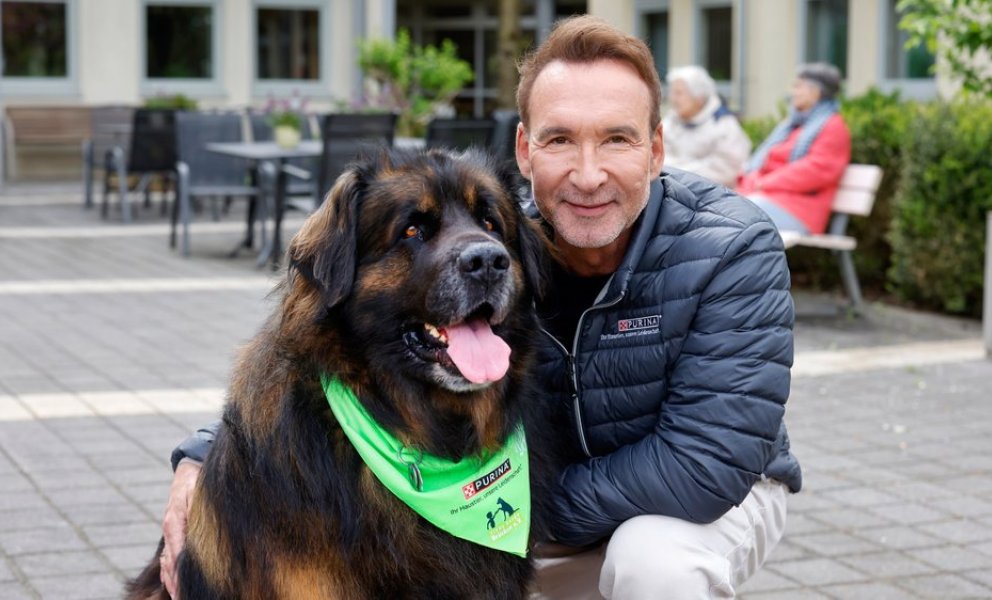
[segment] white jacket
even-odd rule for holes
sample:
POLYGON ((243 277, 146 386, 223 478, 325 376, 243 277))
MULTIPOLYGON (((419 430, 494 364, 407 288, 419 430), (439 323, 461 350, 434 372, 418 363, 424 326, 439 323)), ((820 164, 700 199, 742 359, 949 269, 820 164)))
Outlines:
POLYGON ((725 109, 721 110, 722 105, 718 97, 713 96, 698 114, 688 121, 684 121, 671 110, 665 117, 663 123, 665 158, 664 164, 695 173, 731 188, 735 187, 737 178, 751 150, 751 143, 735 116, 725 109))

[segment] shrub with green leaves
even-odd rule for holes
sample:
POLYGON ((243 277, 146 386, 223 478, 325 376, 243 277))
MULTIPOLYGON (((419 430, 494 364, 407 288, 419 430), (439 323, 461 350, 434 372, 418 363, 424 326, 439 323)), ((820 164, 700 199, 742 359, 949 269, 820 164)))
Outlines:
POLYGON ((899 189, 893 206, 890 239, 892 247, 892 265, 888 272, 890 289, 901 298, 921 306, 969 316, 980 316, 982 303, 986 212, 992 209, 992 102, 975 100, 950 103, 936 102, 920 106, 910 118, 899 189))
POLYGON ((370 39, 359 42, 359 65, 364 72, 368 83, 367 102, 370 107, 399 112, 397 134, 411 136, 422 135, 428 122, 440 106, 448 105, 465 85, 473 80, 474 74, 471 65, 458 57, 455 44, 446 38, 439 47, 431 45, 419 46, 412 44, 408 30, 400 30, 395 39, 370 39))

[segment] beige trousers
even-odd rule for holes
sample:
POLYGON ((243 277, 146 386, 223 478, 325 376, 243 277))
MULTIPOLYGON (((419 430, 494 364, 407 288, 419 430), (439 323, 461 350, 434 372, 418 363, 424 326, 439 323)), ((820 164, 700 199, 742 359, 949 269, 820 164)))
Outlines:
POLYGON ((622 600, 735 598, 735 589, 758 570, 784 533, 788 491, 784 485, 773 481, 759 481, 742 503, 713 523, 701 525, 675 518, 653 515, 639 516, 624 522, 607 542, 594 550, 560 558, 541 558, 537 560, 537 579, 531 600, 622 600))

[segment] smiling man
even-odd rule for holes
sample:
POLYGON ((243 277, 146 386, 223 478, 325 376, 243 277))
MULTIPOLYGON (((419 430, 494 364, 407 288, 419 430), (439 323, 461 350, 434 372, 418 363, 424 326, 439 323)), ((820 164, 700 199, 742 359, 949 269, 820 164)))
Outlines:
POLYGON ((790 383, 793 312, 786 261, 774 227, 763 214, 725 188, 679 170, 660 174, 664 158, 658 78, 646 44, 586 15, 562 21, 543 44, 523 61, 517 99, 521 117, 516 146, 520 171, 531 183, 534 203, 559 252, 551 295, 539 305, 548 334, 541 360, 540 382, 573 424, 572 463, 562 474, 556 498, 555 539, 539 546, 535 598, 728 598, 763 562, 784 532, 787 491, 798 491, 802 479, 782 419, 790 383))

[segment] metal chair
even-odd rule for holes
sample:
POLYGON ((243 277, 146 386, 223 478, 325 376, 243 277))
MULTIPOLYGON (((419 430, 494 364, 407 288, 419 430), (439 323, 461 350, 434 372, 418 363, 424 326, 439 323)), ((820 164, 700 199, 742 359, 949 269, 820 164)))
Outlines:
POLYGON ((473 147, 484 149, 489 147, 496 122, 489 118, 435 118, 428 123, 425 138, 425 144, 427 148, 433 148, 442 147, 457 150, 463 150, 473 147))
MULTIPOLYGON (((106 170, 116 174, 121 206, 122 220, 129 223, 132 219, 132 213, 128 195, 128 176, 137 174, 142 176, 135 191, 144 191, 147 204, 152 176, 163 176, 170 180, 173 176, 176 163, 176 130, 175 125, 176 111, 169 109, 151 109, 141 108, 134 112, 130 146, 126 149, 116 145, 106 157, 106 170)), ((108 190, 104 191, 102 206, 102 216, 107 217, 109 205, 108 190)))
MULTIPOLYGON (((135 110, 131 106, 110 105, 94 107, 91 111, 91 136, 83 142, 84 207, 90 209, 93 205, 93 181, 95 170, 108 164, 110 155, 115 147, 122 147, 126 155, 130 145, 132 123, 135 110)), ((111 172, 104 167, 103 172, 103 194, 105 197, 110 188, 111 172)))
MULTIPOLYGON (((261 174, 254 178, 252 166, 247 160, 228 157, 206 150, 206 144, 213 142, 239 142, 243 140, 241 115, 231 113, 204 113, 182 112, 176 114, 177 190, 178 200, 173 208, 170 246, 175 248, 178 223, 182 226, 181 252, 185 256, 189 256, 189 230, 192 219, 193 199, 203 197, 245 197, 250 204, 248 214, 256 216, 263 224, 261 235, 264 245, 266 238, 264 223, 267 213, 265 198, 271 188, 272 166, 265 162, 258 170, 261 174)), ((249 245, 255 219, 249 216, 248 235, 245 245, 249 245)))
POLYGON ((322 154, 319 160, 316 192, 314 197, 316 206, 320 205, 338 177, 349 163, 353 161, 362 149, 370 146, 381 145, 391 146, 393 142, 397 115, 393 113, 343 114, 331 113, 323 116, 321 122, 322 154))
POLYGON ((499 159, 512 163, 512 170, 517 170, 515 152, 517 126, 520 121, 520 115, 514 110, 496 110, 491 114, 495 124, 490 140, 489 147, 493 155, 499 159))

